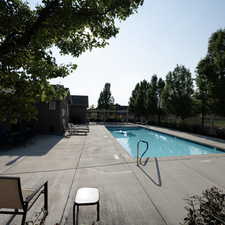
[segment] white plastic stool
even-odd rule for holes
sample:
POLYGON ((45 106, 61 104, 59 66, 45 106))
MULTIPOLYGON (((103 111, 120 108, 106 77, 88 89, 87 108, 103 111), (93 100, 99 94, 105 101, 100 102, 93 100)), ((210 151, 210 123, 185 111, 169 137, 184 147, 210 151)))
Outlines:
POLYGON ((79 206, 92 205, 97 205, 97 221, 99 221, 100 217, 100 212, 99 195, 99 190, 96 188, 88 188, 84 187, 86 188, 79 188, 76 194, 76 195, 73 207, 73 225, 78 225, 79 207, 79 206), (75 212, 77 206, 76 219, 75 216, 75 212))

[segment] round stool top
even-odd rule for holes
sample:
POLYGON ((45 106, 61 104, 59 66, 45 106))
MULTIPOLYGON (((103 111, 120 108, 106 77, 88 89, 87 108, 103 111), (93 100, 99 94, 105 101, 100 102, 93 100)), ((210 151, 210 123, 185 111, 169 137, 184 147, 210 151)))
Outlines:
POLYGON ((79 188, 76 194, 75 201, 76 204, 93 204, 98 202, 99 200, 99 192, 97 188, 79 188))

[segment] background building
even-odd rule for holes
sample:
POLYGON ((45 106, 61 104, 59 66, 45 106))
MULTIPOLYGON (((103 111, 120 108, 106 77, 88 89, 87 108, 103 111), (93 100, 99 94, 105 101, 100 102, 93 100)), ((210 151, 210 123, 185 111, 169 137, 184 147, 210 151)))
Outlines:
POLYGON ((38 112, 38 119, 36 122, 36 129, 38 133, 63 134, 68 127, 69 117, 69 112, 70 96, 66 96, 63 100, 58 100, 52 101, 48 103, 39 103, 37 104, 38 112))
POLYGON ((89 104, 88 101, 88 96, 75 95, 71 95, 70 97, 71 99, 71 103, 69 107, 70 114, 69 116, 70 122, 74 123, 75 124, 80 124, 87 123, 88 121, 88 116, 87 109, 89 104))

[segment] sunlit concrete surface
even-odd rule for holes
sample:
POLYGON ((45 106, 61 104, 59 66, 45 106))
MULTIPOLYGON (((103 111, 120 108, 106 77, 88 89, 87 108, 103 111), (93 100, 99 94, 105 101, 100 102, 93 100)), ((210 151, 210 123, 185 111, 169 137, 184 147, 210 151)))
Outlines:
MULTIPOLYGON (((0 169, 1 175, 13 176, 17 176, 21 177, 23 187, 31 187, 43 179, 47 179, 49 184, 49 214, 45 222, 48 225, 52 225, 59 223, 68 225, 72 224, 72 216, 73 202, 77 189, 81 187, 97 187, 100 192, 100 224, 113 225, 160 225, 168 224, 172 225, 181 223, 186 213, 184 207, 186 204, 184 199, 193 194, 198 194, 208 187, 216 186, 225 190, 225 180, 223 174, 225 170, 225 154, 213 155, 208 155, 192 157, 183 157, 153 158, 149 160, 146 166, 137 167, 136 163, 112 136, 108 130, 102 125, 91 125, 89 134, 85 136, 60 137, 56 136, 39 136, 30 141, 24 146, 15 149, 7 150, 1 149, 0 154, 0 169)), ((96 219, 96 206, 84 206, 80 208, 79 219, 79 224, 86 225, 91 225, 96 219)), ((20 224, 21 220, 21 216, 17 216, 11 219, 11 216, 0 215, 0 224, 20 224)), ((27 221, 35 220, 42 203, 43 202, 39 201, 28 214, 27 221)), ((208 140, 221 145, 225 144, 219 140, 208 140)), ((177 135, 186 135, 187 139, 189 134, 177 132, 177 135)), ((205 138, 192 135, 195 138, 205 138)))

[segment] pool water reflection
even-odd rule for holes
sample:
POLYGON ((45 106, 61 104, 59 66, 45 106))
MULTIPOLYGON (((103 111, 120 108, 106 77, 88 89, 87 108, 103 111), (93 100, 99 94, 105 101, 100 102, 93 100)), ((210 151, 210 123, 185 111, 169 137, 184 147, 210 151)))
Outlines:
MULTIPOLYGON (((148 141, 150 150, 146 153, 145 157, 155 157, 176 156, 197 155, 208 154, 225 153, 222 151, 214 148, 199 144, 179 138, 151 130, 140 127, 107 127, 107 128, 117 140, 126 150, 134 159, 136 157, 137 145, 138 140, 142 139, 148 141)), ((143 144, 143 148, 140 144, 140 149, 144 150, 145 146, 143 144)))

